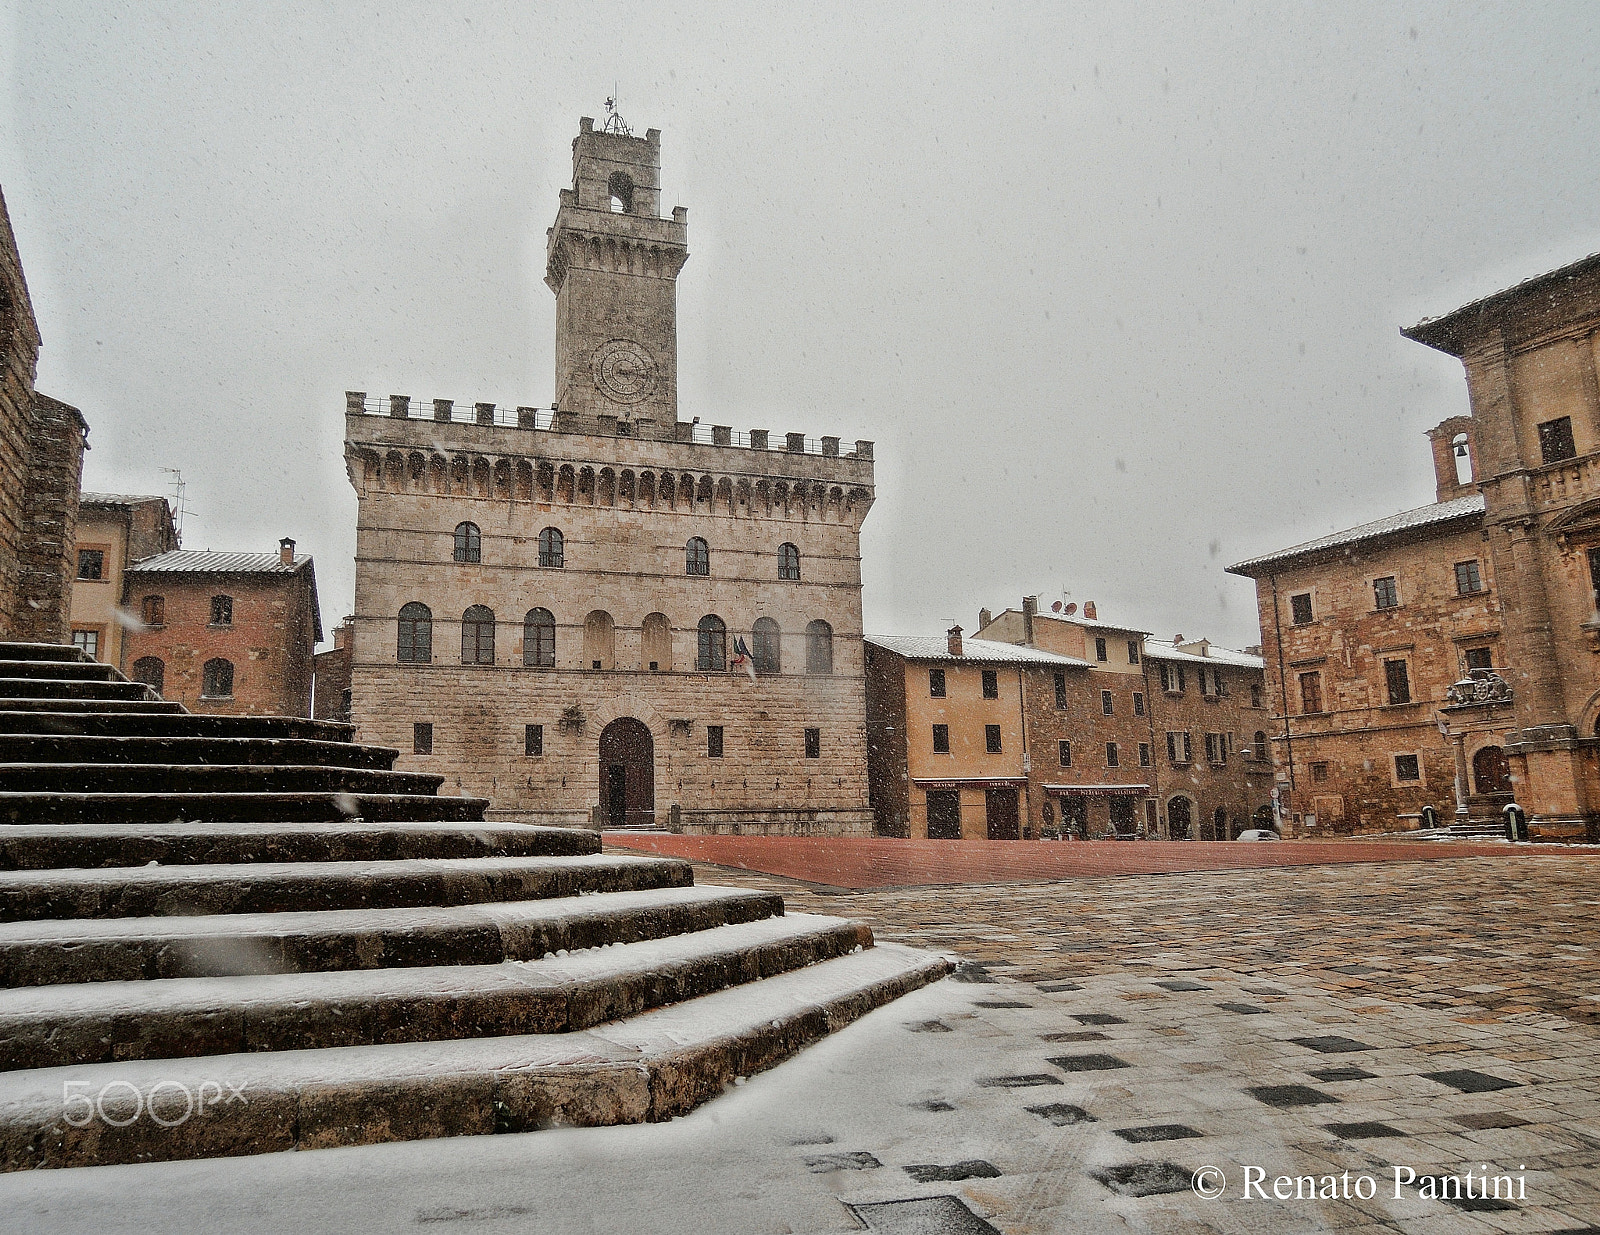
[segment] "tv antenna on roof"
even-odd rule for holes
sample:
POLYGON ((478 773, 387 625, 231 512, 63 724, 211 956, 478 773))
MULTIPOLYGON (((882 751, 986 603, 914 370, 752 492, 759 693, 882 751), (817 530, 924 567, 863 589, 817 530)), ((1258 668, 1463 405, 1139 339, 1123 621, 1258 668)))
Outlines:
POLYGON ((170 474, 174 478, 172 482, 175 530, 181 546, 184 518, 185 514, 190 512, 186 500, 186 483, 179 468, 163 467, 159 471, 170 474))
POLYGON ((601 130, 609 134, 632 137, 631 129, 617 111, 617 106, 619 91, 615 85, 613 95, 604 100, 607 114, 601 130))

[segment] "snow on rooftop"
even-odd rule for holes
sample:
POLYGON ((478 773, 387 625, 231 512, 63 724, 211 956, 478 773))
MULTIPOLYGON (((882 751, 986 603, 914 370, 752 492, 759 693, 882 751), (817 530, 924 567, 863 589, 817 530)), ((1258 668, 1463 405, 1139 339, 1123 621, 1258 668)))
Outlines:
POLYGON ((296 555, 292 565, 283 564, 278 553, 224 552, 189 550, 173 550, 141 561, 129 567, 126 573, 196 573, 267 574, 292 574, 311 561, 310 555, 296 555))
POLYGON ((1052 664, 1088 668, 1088 662, 1078 658, 1048 652, 1035 648, 996 641, 966 638, 962 640, 963 651, 959 656, 949 652, 947 637, 868 635, 864 641, 911 660, 934 660, 950 662, 1015 663, 1052 664))
POLYGON ((1418 529, 1481 516, 1486 508, 1481 493, 1467 496, 1402 512, 1275 552, 1240 562, 1227 568, 1229 573, 1250 575, 1261 567, 1328 550, 1356 544, 1418 529))
MULTIPOLYGON (((1180 661, 1192 663, 1235 666, 1264 670, 1265 662, 1262 656, 1207 643, 1205 654, 1184 650, 1173 641, 1147 637, 1144 643, 1144 653, 1147 658, 1180 661)), ((1184 647, 1192 647, 1200 641, 1185 641, 1184 647)))

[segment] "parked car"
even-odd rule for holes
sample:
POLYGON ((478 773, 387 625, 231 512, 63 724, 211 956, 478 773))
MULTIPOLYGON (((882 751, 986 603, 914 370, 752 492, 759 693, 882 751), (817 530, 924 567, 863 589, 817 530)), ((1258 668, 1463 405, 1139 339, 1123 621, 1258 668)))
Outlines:
POLYGON ((1241 832, 1236 839, 1240 841, 1277 841, 1281 839, 1277 833, 1270 829, 1248 829, 1241 832))

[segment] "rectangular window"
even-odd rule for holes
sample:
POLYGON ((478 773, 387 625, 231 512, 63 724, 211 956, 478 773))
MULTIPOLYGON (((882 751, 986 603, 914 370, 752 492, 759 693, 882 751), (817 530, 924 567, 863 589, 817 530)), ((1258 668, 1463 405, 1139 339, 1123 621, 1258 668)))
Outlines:
POLYGON ((1106 751, 1106 766, 1109 768, 1115 768, 1119 766, 1119 747, 1117 742, 1108 742, 1105 747, 1106 751))
POLYGON ((1209 733, 1205 734, 1207 763, 1220 766, 1226 764, 1228 746, 1227 735, 1222 733, 1209 733))
POLYGON ((1380 610, 1396 608, 1399 604, 1397 587, 1395 577, 1390 576, 1374 579, 1373 584, 1375 608, 1380 610))
POLYGON ((1103 715, 1110 716, 1114 714, 1114 708, 1112 691, 1103 691, 1101 692, 1101 702, 1103 715))
POLYGON ((1478 561, 1473 560, 1456 563, 1454 567, 1458 595, 1470 595, 1483 590, 1481 580, 1478 561))
POLYGON ((98 630, 74 629, 71 633, 72 644, 93 659, 98 659, 98 630))
POLYGON ((1066 674, 1057 671, 1054 675, 1055 706, 1059 709, 1067 708, 1066 674))
POLYGON ((1133 711, 1136 716, 1141 716, 1145 715, 1145 700, 1143 692, 1133 692, 1133 711))
POLYGON ((1147 768, 1152 765, 1151 750, 1150 743, 1138 743, 1139 753, 1139 763, 1140 767, 1147 768))
POLYGON ((950 750, 949 739, 949 728, 947 724, 934 724, 932 728, 932 748, 934 753, 948 754, 950 750))
POLYGON ((1550 464, 1575 457, 1576 453, 1570 417, 1562 417, 1538 425, 1539 442, 1543 463, 1550 464))
MULTIPOLYGON (((707 725, 707 758, 722 758, 724 750, 724 727, 719 725, 707 725)), ((807 756, 810 757, 809 747, 807 756)))
POLYGON ((929 669, 929 692, 931 698, 946 698, 946 681, 944 669, 929 669))
POLYGON ((1323 712, 1323 702, 1320 672, 1308 672, 1299 675, 1302 711, 1303 715, 1319 714, 1323 712))
POLYGON ((1419 757, 1415 754, 1402 754, 1394 756, 1395 778, 1397 782, 1420 782, 1420 772, 1419 757))
POLYGON ((1329 778, 1329 764, 1325 761, 1316 761, 1311 763, 1311 773, 1313 782, 1321 783, 1326 782, 1329 778))
POLYGON ((1383 662, 1384 666, 1388 703, 1392 705, 1407 704, 1411 702, 1411 692, 1409 684, 1407 662, 1402 659, 1388 659, 1383 662))
POLYGON ((1467 670, 1487 670, 1492 668, 1492 654, 1490 648, 1474 648, 1465 650, 1465 662, 1467 670))
POLYGON ((1059 763, 1061 767, 1068 767, 1072 766, 1071 755, 1071 742, 1064 740, 1058 741, 1058 751, 1059 763))
POLYGON ((820 728, 806 728, 804 732, 805 757, 809 759, 820 759, 820 728))
POLYGON ((1222 697, 1226 697, 1228 693, 1225 681, 1219 669, 1213 669, 1214 690, 1217 696, 1222 697))
POLYGON ((232 598, 225 595, 219 595, 211 597, 211 624, 222 626, 231 625, 233 620, 232 598))
POLYGON ((1262 686, 1253 682, 1250 687, 1251 707, 1256 708, 1262 707, 1262 686))
POLYGON ((104 551, 96 549, 80 549, 78 552, 77 579, 89 581, 102 581, 104 577, 104 551))
POLYGON ((1186 731, 1170 731, 1165 734, 1169 762, 1175 765, 1184 765, 1192 762, 1192 751, 1190 734, 1186 731))
POLYGON ((1202 666, 1197 673, 1200 691, 1202 697, 1210 697, 1211 691, 1207 676, 1206 669, 1202 666))
POLYGON ((1296 625, 1303 625, 1310 624, 1313 620, 1312 596, 1309 592, 1290 596, 1292 623, 1296 625))
POLYGON ((1140 650, 1138 640, 1129 640, 1127 643, 1128 660, 1130 664, 1136 664, 1140 663, 1140 650))
POLYGON ((1186 684, 1184 668, 1180 665, 1173 665, 1163 662, 1159 668, 1159 675, 1163 691, 1174 694, 1180 694, 1184 692, 1186 684))
POLYGON ((1108 660, 1107 640, 1103 637, 1096 637, 1095 642, 1096 656, 1096 660, 1100 662, 1104 662, 1108 660))
POLYGON ((1590 548, 1587 553, 1592 594, 1596 610, 1600 612, 1600 548, 1590 548))
POLYGON ((543 724, 525 724, 525 756, 542 756, 544 752, 543 745, 543 724))
POLYGON ((433 751, 433 723, 420 723, 413 724, 413 754, 418 755, 431 755, 433 751))
POLYGON ((1002 752, 1001 726, 995 724, 985 725, 986 752, 992 754, 998 754, 1002 752))
POLYGON ((997 670, 982 670, 982 697, 992 699, 999 698, 997 670))

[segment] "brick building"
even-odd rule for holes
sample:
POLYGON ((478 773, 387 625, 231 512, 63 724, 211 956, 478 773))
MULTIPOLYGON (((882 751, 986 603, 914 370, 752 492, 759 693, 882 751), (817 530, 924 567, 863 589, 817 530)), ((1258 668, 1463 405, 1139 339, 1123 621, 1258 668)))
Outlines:
MULTIPOLYGON (((1503 735, 1509 780, 1538 837, 1600 841, 1600 477, 1600 254, 1535 278, 1402 332, 1408 337, 1463 361, 1472 423, 1472 458, 1482 496, 1484 545, 1504 607, 1503 676, 1511 688, 1510 719, 1503 735)), ((1449 728, 1482 705, 1460 689, 1449 728)))
POLYGON ((284 539, 277 554, 173 550, 130 566, 124 573, 123 605, 140 620, 123 635, 122 656, 127 674, 196 712, 210 714, 310 716, 314 645, 322 639, 313 560, 307 555, 294 555, 294 540, 284 539))
POLYGON ((161 496, 81 493, 74 554, 76 571, 71 594, 70 633, 72 643, 100 661, 127 670, 121 653, 125 625, 124 575, 130 565, 180 547, 173 514, 167 500, 161 496))
POLYGON ((446 773, 449 786, 492 799, 496 816, 555 823, 676 824, 685 830, 868 831, 859 533, 873 499, 872 443, 841 453, 839 438, 779 437, 678 419, 676 379, 675 281, 687 258, 687 211, 661 217, 659 133, 638 137, 584 119, 573 147, 573 176, 549 233, 546 281, 556 294, 556 408, 417 405, 403 395, 373 406, 358 392, 347 396, 346 455, 359 506, 350 706, 362 740, 401 747, 401 768, 446 773))
POLYGON ((353 618, 347 616, 332 633, 333 649, 314 655, 313 715, 315 719, 349 722, 351 713, 351 681, 353 618))
POLYGON ((78 410, 33 389, 41 341, 4 198, 0 195, 0 638, 61 643, 67 638, 82 457, 88 427, 78 410))
POLYGON ((1433 430, 1437 502, 1228 567, 1231 572, 1255 579, 1273 709, 1272 742, 1288 832, 1307 835, 1382 832, 1416 826, 1429 806, 1443 823, 1466 818, 1492 819, 1511 797, 1504 748, 1514 716, 1502 690, 1490 689, 1507 660, 1502 637, 1502 600, 1484 526, 1484 502, 1470 473, 1474 428, 1467 418, 1451 418, 1433 430), (1482 698, 1456 705, 1450 693, 1476 677, 1483 680, 1482 698))
POLYGON ((1117 835, 1189 839, 1230 839, 1270 814, 1271 764, 1261 757, 1267 715, 1261 657, 1211 646, 1205 640, 1164 642, 1130 626, 1099 620, 1091 603, 1083 617, 1038 613, 1035 597, 1026 597, 1020 609, 980 614, 980 638, 963 639, 958 626, 944 640, 877 635, 867 639, 869 756, 877 828, 883 834, 935 838, 1021 839, 1117 835))

